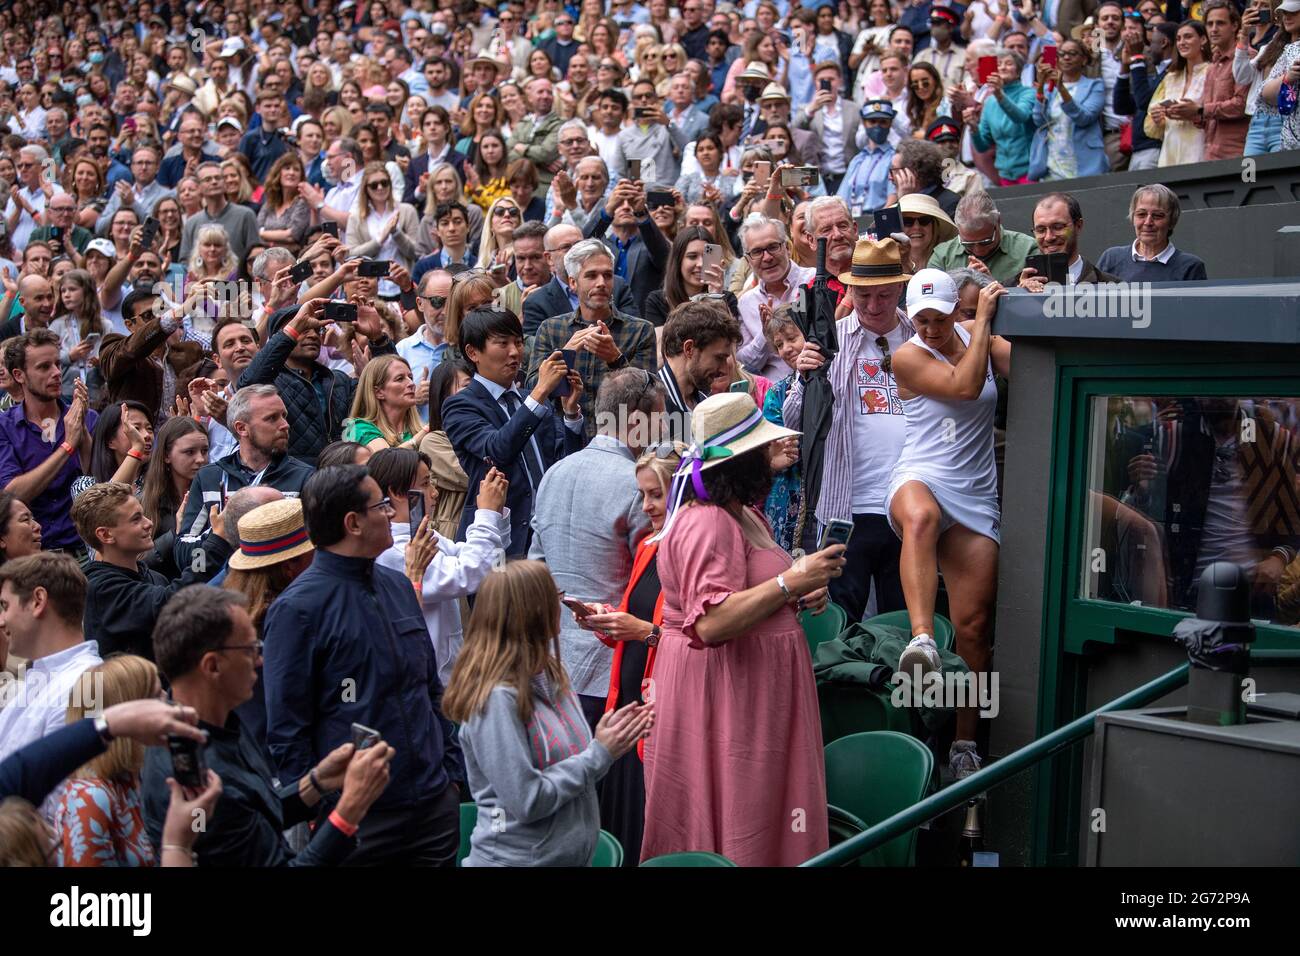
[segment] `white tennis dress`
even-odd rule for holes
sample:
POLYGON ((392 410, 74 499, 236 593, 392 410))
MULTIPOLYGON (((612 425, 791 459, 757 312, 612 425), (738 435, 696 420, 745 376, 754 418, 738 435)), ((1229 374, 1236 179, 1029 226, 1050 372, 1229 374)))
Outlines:
MULTIPOLYGON (((999 543, 1000 511, 997 499, 997 477, 994 450, 994 422, 997 392, 990 360, 980 395, 975 401, 944 399, 921 395, 902 401, 906 428, 904 446, 891 475, 885 511, 896 534, 902 535, 890 511, 894 494, 907 481, 920 481, 928 487, 941 509, 941 533, 956 523, 999 543)), ((947 359, 915 335, 908 341, 946 363, 947 359)), ((958 323, 954 329, 968 348, 971 335, 958 323)))

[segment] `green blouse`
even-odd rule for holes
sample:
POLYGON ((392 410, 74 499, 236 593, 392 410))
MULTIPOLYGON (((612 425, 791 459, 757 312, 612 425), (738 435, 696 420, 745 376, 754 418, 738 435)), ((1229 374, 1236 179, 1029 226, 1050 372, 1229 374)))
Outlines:
MULTIPOLYGON (((377 425, 369 420, 359 419, 352 419, 347 424, 343 432, 343 439, 365 445, 377 438, 387 440, 377 425)), ((413 438, 413 433, 408 431, 402 434, 400 441, 405 442, 413 438)))

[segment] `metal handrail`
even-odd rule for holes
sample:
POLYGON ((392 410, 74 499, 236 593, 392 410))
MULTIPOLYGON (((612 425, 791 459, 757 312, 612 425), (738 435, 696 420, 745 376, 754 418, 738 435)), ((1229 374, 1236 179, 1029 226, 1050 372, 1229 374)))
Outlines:
MULTIPOLYGON (((1173 670, 1105 704, 960 781, 901 811, 842 843, 800 864, 804 867, 829 867, 840 866, 858 858, 889 841, 957 807, 1093 733, 1097 716, 1108 712, 1145 706, 1184 685, 1188 681, 1189 664, 1185 663, 1173 670)), ((1252 652, 1251 663, 1267 664, 1300 660, 1300 650, 1260 650, 1252 652)))

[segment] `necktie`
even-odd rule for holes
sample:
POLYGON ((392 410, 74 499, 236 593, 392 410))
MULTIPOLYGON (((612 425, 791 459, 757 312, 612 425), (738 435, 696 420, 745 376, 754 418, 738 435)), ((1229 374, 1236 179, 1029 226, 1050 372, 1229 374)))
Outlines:
MULTIPOLYGON (((540 483, 545 469, 537 450, 533 436, 530 437, 523 451, 524 464, 529 477, 530 484, 535 492, 540 483)), ((520 406, 521 402, 517 394, 512 391, 506 391, 502 397, 506 404, 512 419, 520 406)))

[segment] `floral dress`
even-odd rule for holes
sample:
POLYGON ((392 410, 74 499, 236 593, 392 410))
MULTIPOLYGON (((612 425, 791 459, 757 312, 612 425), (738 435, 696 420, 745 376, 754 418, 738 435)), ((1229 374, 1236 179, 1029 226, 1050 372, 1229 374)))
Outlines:
MULTIPOLYGON (((764 513, 771 527, 774 540, 789 553, 795 546, 794 536, 797 526, 802 494, 801 465, 797 462, 784 471, 774 475, 773 485, 765 504, 764 513)), ((781 407, 797 373, 792 373, 768 389, 762 406, 764 417, 775 424, 784 426, 781 407)))
POLYGON ((73 778, 66 782, 54 819, 58 842, 58 865, 66 867, 155 866, 154 851, 143 821, 142 799, 137 775, 131 774, 108 780, 97 778, 73 778))

